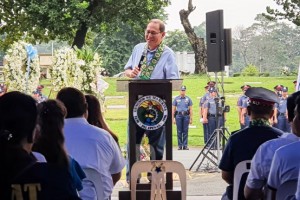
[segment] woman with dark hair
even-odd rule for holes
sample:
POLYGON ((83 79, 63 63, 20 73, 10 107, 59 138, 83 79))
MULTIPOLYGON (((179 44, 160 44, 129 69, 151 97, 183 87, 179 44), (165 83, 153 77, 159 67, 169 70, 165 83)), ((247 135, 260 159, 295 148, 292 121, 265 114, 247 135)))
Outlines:
POLYGON ((1 161, 0 168, 0 199, 16 199, 20 198, 27 200, 34 196, 39 200, 47 200, 54 199, 58 200, 75 199, 79 199, 76 192, 71 183, 71 178, 68 172, 62 168, 46 163, 41 163, 37 162, 31 151, 35 133, 37 114, 37 109, 35 100, 31 97, 25 94, 18 92, 9 92, 0 97, 0 157, 1 161))
POLYGON ((88 114, 87 121, 92 125, 96 126, 105 130, 110 133, 118 145, 119 145, 118 138, 116 134, 112 132, 110 128, 108 126, 102 114, 101 110, 101 106, 99 100, 93 95, 85 95, 86 101, 88 105, 88 114))
POLYGON ((40 153, 44 155, 48 163, 52 164, 69 169, 72 177, 74 186, 78 191, 82 190, 82 185, 81 180, 86 177, 82 169, 78 163, 72 157, 68 156, 64 145, 65 140, 63 132, 64 123, 64 119, 67 113, 67 111, 63 103, 58 100, 47 100, 38 104, 38 123, 40 127, 40 134, 35 138, 37 138, 33 146, 33 150, 40 153))
POLYGON ((69 166, 69 162, 66 151, 64 147, 64 138, 63 134, 64 118, 66 114, 66 110, 62 103, 55 100, 48 100, 38 104, 38 124, 40 127, 40 133, 36 136, 36 140, 33 146, 33 150, 40 153, 44 155, 48 163, 54 163, 62 167, 69 166))

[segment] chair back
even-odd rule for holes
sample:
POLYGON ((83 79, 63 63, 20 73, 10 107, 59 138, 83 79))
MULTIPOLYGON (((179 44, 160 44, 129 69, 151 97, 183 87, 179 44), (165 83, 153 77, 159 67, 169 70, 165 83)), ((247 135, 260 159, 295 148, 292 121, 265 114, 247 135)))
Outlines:
POLYGON ((179 161, 163 160, 165 161, 159 160, 153 160, 149 161, 138 161, 133 164, 131 171, 131 200, 136 200, 136 188, 138 176, 143 172, 148 172, 152 174, 151 179, 151 200, 166 200, 165 178, 164 174, 168 172, 177 173, 179 177, 181 186, 181 198, 182 200, 186 200, 186 171, 182 163, 178 162, 179 161))
POLYGON ((233 200, 238 200, 238 197, 240 185, 243 174, 248 173, 249 173, 250 170, 251 160, 247 160, 239 162, 235 168, 234 173, 233 190, 233 200))
POLYGON ((103 199, 104 189, 102 186, 103 186, 103 183, 102 183, 100 174, 95 169, 89 168, 83 168, 83 170, 86 175, 86 179, 92 182, 95 188, 97 197, 97 200, 99 200, 103 199))
POLYGON ((291 199, 292 196, 294 196, 297 189, 297 182, 299 181, 295 180, 289 180, 291 181, 287 181, 280 185, 278 189, 277 188, 276 196, 276 200, 280 200, 291 199))

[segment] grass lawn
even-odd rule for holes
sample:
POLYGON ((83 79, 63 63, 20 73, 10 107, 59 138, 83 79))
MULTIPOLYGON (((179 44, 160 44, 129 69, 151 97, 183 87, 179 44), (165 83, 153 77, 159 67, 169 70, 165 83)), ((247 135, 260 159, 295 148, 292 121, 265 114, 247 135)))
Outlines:
MULTIPOLYGON (((245 84, 249 84, 253 87, 263 87, 272 90, 275 85, 281 84, 288 87, 291 94, 294 90, 294 86, 293 82, 297 77, 229 77, 228 78, 224 77, 224 95, 226 100, 225 103, 231 107, 230 113, 226 113, 226 121, 225 125, 230 132, 239 129, 239 125, 236 104, 238 98, 241 93, 240 87, 245 84)), ((189 146, 203 146, 203 129, 202 125, 199 121, 199 97, 204 96, 204 88, 209 80, 206 76, 199 76, 193 75, 191 76, 183 77, 183 83, 187 88, 186 95, 192 99, 193 103, 193 128, 189 128, 189 139, 188 137, 189 146)), ((104 114, 107 122, 112 130, 119 136, 120 145, 122 149, 126 143, 128 111, 127 109, 106 109, 104 114)), ((125 96, 125 99, 109 99, 105 102, 105 106, 112 105, 126 105, 128 109, 128 93, 124 92, 116 92, 116 78, 104 78, 109 84, 109 88, 105 92, 105 96, 125 96)), ((45 85, 44 93, 48 96, 52 87, 48 79, 41 82, 45 85)), ((173 145, 177 146, 176 126, 173 124, 173 145)), ((173 96, 179 95, 179 91, 173 91, 173 96)), ((55 92, 51 92, 50 98, 55 98, 55 92)), ((219 90, 221 95, 223 93, 219 85, 219 90)))

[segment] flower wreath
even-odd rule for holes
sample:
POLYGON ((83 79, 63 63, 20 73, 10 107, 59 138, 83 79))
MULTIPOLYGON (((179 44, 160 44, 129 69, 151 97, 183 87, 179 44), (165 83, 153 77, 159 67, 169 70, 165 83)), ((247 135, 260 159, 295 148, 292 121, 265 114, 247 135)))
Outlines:
POLYGON ((100 72, 104 70, 101 68, 102 62, 101 57, 97 53, 93 53, 92 58, 85 60, 78 58, 78 50, 76 51, 73 49, 65 47, 55 51, 53 61, 53 65, 51 71, 51 79, 54 91, 58 91, 64 87, 74 87, 86 93, 103 96, 104 91, 108 88, 108 84, 100 76, 100 72))
POLYGON ((10 91, 15 91, 15 90, 30 94, 36 89, 39 83, 40 74, 40 70, 39 59, 36 51, 32 46, 32 45, 22 41, 17 41, 19 42, 14 42, 10 49, 8 49, 7 53, 4 58, 6 62, 5 61, 4 68, 4 73, 5 81, 10 91))

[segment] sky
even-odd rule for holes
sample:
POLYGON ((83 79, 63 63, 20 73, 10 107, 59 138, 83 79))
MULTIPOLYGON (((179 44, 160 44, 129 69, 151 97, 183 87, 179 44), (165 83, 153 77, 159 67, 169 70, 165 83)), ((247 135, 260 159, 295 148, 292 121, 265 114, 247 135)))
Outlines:
MULTIPOLYGON (((240 26, 248 27, 252 25, 257 14, 261 13, 266 12, 266 7, 269 6, 276 8, 276 3, 272 0, 193 0, 193 6, 196 6, 196 8, 189 16, 189 20, 192 26, 196 26, 200 24, 205 21, 206 12, 217 10, 223 10, 224 28, 230 28, 234 29, 235 27, 240 26)), ((188 0, 171 0, 171 5, 165 9, 169 15, 169 20, 166 21, 166 27, 167 31, 177 29, 183 30, 183 28, 180 21, 179 12, 182 8, 183 9, 187 10, 188 4, 188 0)))

